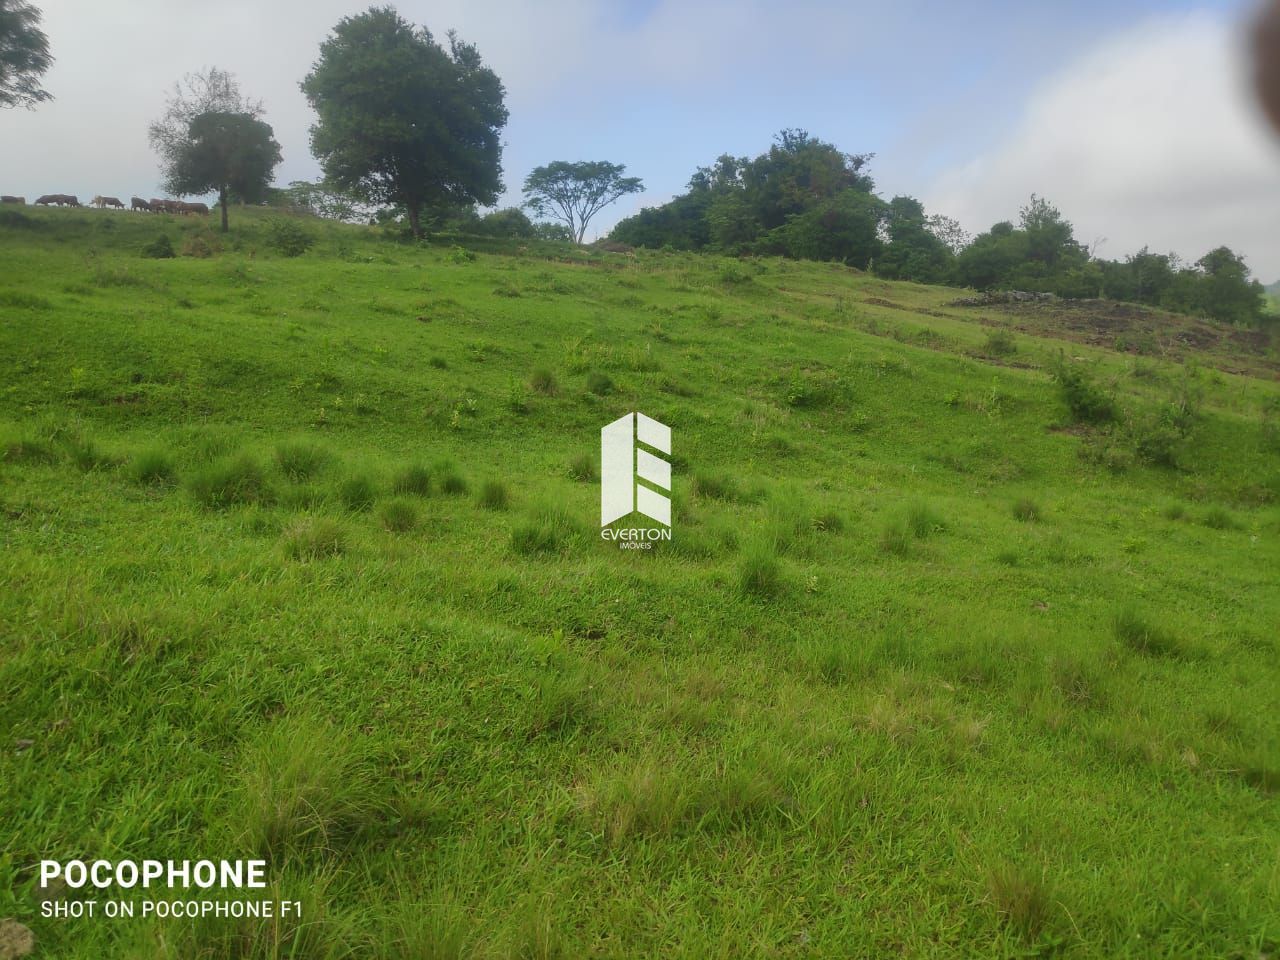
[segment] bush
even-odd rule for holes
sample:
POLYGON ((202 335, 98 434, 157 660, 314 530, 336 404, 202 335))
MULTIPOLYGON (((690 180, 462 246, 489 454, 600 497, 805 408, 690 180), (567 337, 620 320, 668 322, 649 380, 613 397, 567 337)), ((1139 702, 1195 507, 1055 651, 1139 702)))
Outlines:
POLYGON ((315 236, 297 220, 281 217, 272 217, 265 222, 266 245, 282 256, 291 258, 301 256, 315 244, 315 236))
POLYGON ((338 489, 339 498, 348 509, 354 512, 361 512, 369 510, 373 505, 377 496, 377 486, 371 477, 365 474, 355 474, 344 479, 338 489))
POLYGON ((1008 356, 1017 352, 1017 346, 1016 341, 1012 334, 1005 330, 994 330, 989 333, 986 339, 984 349, 986 354, 993 356, 1008 356))
POLYGON ((255 459, 246 453, 225 458, 202 468, 192 475, 189 482, 190 491, 195 499, 204 506, 216 509, 237 505, 268 502, 271 498, 271 492, 263 469, 255 459))
POLYGON ((141 254, 144 258, 161 259, 170 259, 176 256, 171 240, 166 234, 160 234, 149 243, 142 247, 141 254))
POLYGON ((586 378, 586 386, 588 391, 596 395, 603 396, 610 394, 614 389, 614 383, 608 375, 599 371, 591 371, 586 378))
POLYGON ((277 445, 275 452, 275 460, 280 470, 290 481, 297 482, 308 480, 315 476, 330 461, 330 455, 324 447, 308 441, 286 441, 277 445))
POLYGON ((394 494, 426 496, 430 494, 431 473, 426 467, 418 464, 414 464, 402 468, 394 477, 392 487, 394 494))
POLYGON ((1087 423, 1105 423, 1116 419, 1116 409, 1113 401, 1095 385, 1085 370, 1067 363, 1060 350, 1050 367, 1052 376, 1058 385, 1062 396, 1076 422, 1087 423))
POLYGON ((282 545, 285 554, 288 558, 298 560, 310 560, 340 554, 346 550, 347 542, 345 530, 337 523, 326 518, 306 517, 295 521, 284 534, 282 545))
POLYGON ((485 481, 482 485, 477 499, 478 505, 483 508, 493 510, 505 510, 509 503, 509 492, 506 484, 499 480, 490 479, 485 481))
POLYGON ((410 501, 402 499, 387 501, 380 506, 378 512, 379 518, 384 528, 393 533, 402 533, 410 531, 416 527, 418 518, 416 506, 410 501))

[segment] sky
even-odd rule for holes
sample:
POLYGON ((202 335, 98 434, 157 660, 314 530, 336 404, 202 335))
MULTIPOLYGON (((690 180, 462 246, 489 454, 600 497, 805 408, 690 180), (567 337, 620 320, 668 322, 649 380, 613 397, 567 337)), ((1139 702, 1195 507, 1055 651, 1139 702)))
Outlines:
MULTIPOLYGON (((1249 93, 1241 30, 1253 10, 1250 0, 1080 0, 1072 2, 901 0, 895 3, 746 0, 433 0, 400 0, 399 12, 442 37, 451 28, 476 47, 505 83, 510 120, 504 132, 505 205, 519 204, 522 179, 534 167, 556 159, 623 162, 647 187, 593 220, 588 236, 603 235, 617 219, 680 194, 693 171, 721 154, 756 155, 785 127, 801 127, 851 153, 875 153, 871 169, 881 195, 910 194, 976 233, 1016 214, 1033 192, 1049 199, 1076 225, 1076 238, 1114 259, 1147 247, 1193 260, 1222 243, 1242 253, 1264 283, 1280 279, 1280 141, 1264 124, 1249 93)), ((284 152, 278 183, 319 177, 307 140, 313 115, 298 87, 335 22, 364 8, 351 0, 37 0, 56 61, 44 83, 56 99, 34 109, 0 111, 0 192, 28 197, 52 193, 158 196, 159 171, 145 132, 180 76, 211 65, 233 72, 246 95, 262 100, 284 152)))

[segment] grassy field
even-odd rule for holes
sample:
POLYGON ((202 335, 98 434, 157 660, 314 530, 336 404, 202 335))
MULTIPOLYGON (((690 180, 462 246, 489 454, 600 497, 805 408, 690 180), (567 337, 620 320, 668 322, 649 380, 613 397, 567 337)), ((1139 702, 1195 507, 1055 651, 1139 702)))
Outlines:
POLYGON ((92 212, 6 212, 0 223, 0 428, 0 913, 32 927, 40 958, 1129 956, 1261 958, 1280 950, 1280 394, 1274 345, 1228 336, 1198 352, 1155 325, 1138 340, 1083 339, 1046 316, 950 305, 958 291, 884 282, 836 265, 445 241, 411 248, 362 228, 302 221, 317 243, 296 259, 274 253, 271 222, 241 211, 227 240, 194 221, 92 212), (302 922, 42 919, 37 877, 41 858, 267 858, 272 895, 304 902, 302 922), (598 429, 634 409, 673 427, 673 541, 625 552, 599 538, 598 429), (163 231, 186 257, 146 260, 139 252, 163 231))

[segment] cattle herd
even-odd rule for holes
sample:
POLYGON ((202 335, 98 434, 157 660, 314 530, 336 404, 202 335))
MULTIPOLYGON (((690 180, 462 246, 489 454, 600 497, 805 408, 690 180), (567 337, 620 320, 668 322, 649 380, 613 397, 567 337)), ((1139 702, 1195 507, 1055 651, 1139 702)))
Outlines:
MULTIPOLYGON (((209 208, 205 203, 153 198, 147 201, 136 196, 131 198, 129 209, 142 212, 185 214, 209 214, 209 208)), ((79 207, 83 206, 75 195, 49 194, 40 197, 34 201, 34 205, 39 206, 79 207)), ((125 210, 125 203, 115 197, 105 197, 100 195, 93 198, 91 205, 100 209, 108 207, 125 210)), ((26 198, 8 195, 0 195, 0 204, 26 205, 26 198)))

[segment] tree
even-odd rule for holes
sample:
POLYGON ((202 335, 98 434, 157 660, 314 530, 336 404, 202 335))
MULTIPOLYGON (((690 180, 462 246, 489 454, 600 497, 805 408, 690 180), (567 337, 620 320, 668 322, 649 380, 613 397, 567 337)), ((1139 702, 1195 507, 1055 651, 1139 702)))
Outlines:
POLYGON ((435 41, 429 30, 409 24, 391 7, 371 7, 368 11, 342 19, 321 46, 320 57, 300 86, 319 118, 311 130, 311 147, 330 182, 370 203, 399 206, 407 213, 414 236, 422 237, 421 213, 431 207, 493 206, 502 190, 500 132, 508 119, 503 86, 495 73, 482 64, 478 50, 449 33, 447 50, 435 41))
POLYGON ((52 99, 52 95, 40 86, 39 80, 52 64, 47 37, 40 28, 41 14, 39 10, 24 0, 0 0, 0 107, 9 108, 20 106, 32 108, 38 103, 52 99))
POLYGON ((1200 306, 1207 315, 1218 321, 1236 324, 1255 324, 1262 318, 1265 305, 1264 290, 1260 282, 1254 280, 1244 259, 1223 245, 1211 251, 1195 263, 1202 275, 1199 287, 1200 306))
POLYGON ((541 216, 549 216, 564 223, 577 243, 582 243, 588 223, 600 210, 625 195, 643 191, 643 184, 639 178, 623 176, 626 166, 605 161, 576 162, 557 161, 534 169, 526 178, 523 189, 526 200, 525 205, 541 216))
POLYGON ((885 226, 886 247, 874 262, 875 273, 883 277, 929 283, 939 282, 947 276, 953 264, 954 256, 947 244, 932 232, 922 204, 914 198, 906 196, 896 196, 889 202, 885 226))
POLYGON ((274 139, 271 126, 247 113, 212 113, 200 114, 190 122, 187 139, 180 145, 173 167, 167 175, 174 192, 179 195, 202 194, 217 191, 221 210, 221 231, 228 231, 228 197, 231 192, 245 200, 256 200, 265 196, 275 168, 281 160, 280 146, 274 139))
POLYGON ((152 146, 158 154, 162 171, 164 190, 181 195, 172 178, 180 160, 189 147, 190 129, 193 121, 205 114, 240 114, 259 120, 264 113, 261 101, 250 100, 243 96, 233 75, 216 67, 209 67, 204 70, 186 75, 175 84, 162 116, 148 126, 148 135, 152 146))

